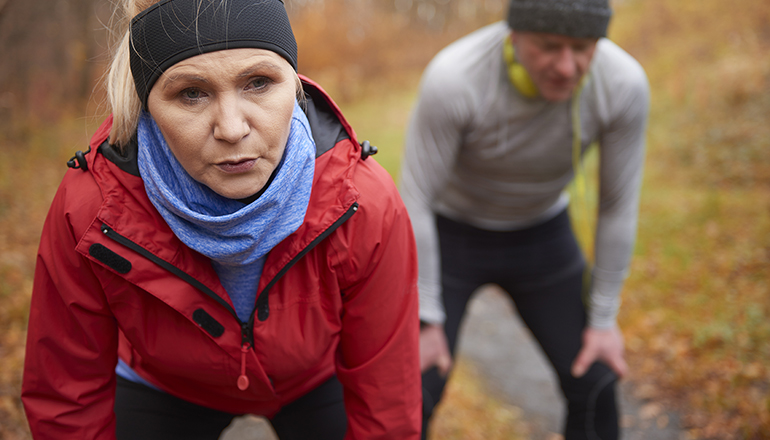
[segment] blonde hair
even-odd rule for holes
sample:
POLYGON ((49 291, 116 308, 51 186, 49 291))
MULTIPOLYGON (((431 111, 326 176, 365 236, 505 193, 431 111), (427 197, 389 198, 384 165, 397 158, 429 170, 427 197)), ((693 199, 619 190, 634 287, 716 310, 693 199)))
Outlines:
POLYGON ((137 94, 130 66, 130 23, 131 19, 160 0, 121 0, 121 7, 117 8, 116 15, 122 13, 122 17, 113 17, 113 34, 121 36, 118 44, 113 52, 111 64, 107 76, 107 96, 113 117, 113 121, 110 135, 110 142, 121 149, 127 144, 136 131, 141 110, 141 103, 137 94))
MULTIPOLYGON (((134 82, 130 65, 130 51, 131 47, 130 22, 136 15, 162 0, 117 0, 119 5, 116 10, 112 20, 112 32, 118 41, 113 51, 111 64, 106 76, 107 96, 113 119, 110 135, 110 143, 116 146, 121 151, 130 141, 136 132, 142 107, 134 82)), ((300 79, 294 71, 297 90, 296 96, 300 103, 304 103, 305 97, 300 79)), ((219 0, 224 3, 228 0, 219 0)))

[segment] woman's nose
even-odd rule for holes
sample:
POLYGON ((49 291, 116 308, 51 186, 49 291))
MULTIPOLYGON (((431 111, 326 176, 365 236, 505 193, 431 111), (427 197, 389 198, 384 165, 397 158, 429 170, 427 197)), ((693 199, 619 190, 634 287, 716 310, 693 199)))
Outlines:
POLYGON ((236 99, 223 98, 215 111, 214 120, 214 137, 219 140, 225 141, 232 144, 236 143, 245 137, 250 133, 251 129, 249 122, 244 109, 240 108, 239 104, 236 99))

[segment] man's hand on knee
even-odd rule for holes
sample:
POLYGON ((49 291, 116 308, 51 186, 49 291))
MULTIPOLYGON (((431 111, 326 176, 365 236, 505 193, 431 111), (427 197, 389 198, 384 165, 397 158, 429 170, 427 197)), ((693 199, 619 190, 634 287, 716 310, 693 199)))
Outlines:
POLYGON ((445 378, 452 366, 452 359, 448 347, 446 335, 442 325, 428 324, 421 329, 420 336, 420 363, 421 371, 424 372, 432 367, 437 367, 439 374, 445 378))
POLYGON ((624 345, 622 333, 616 326, 609 329, 600 329, 586 328, 583 333, 582 337, 583 343, 581 349, 572 365, 572 375, 575 377, 582 377, 595 361, 599 361, 606 364, 621 378, 627 373, 627 365, 624 359, 624 345))

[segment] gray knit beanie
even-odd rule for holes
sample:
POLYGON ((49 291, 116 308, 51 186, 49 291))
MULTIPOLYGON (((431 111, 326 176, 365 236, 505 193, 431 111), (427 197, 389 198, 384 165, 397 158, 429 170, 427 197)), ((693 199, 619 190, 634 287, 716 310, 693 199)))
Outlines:
POLYGON ((511 0, 508 15, 508 22, 511 29, 521 31, 553 33, 579 38, 592 38, 605 37, 607 28, 612 12, 607 0, 511 0))

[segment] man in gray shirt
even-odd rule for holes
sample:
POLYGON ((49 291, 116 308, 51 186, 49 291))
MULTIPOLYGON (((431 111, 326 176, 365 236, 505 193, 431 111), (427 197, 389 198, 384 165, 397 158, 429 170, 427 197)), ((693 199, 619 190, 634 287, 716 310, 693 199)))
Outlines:
POLYGON ((473 291, 483 284, 496 283, 506 291, 554 367, 567 402, 566 439, 613 439, 619 436, 614 384, 626 372, 622 336, 616 323, 620 291, 627 271, 635 237, 650 89, 643 69, 633 58, 604 36, 611 14, 607 0, 511 0, 507 22, 491 24, 451 44, 434 58, 423 75, 419 98, 408 128, 402 172, 401 192, 412 219, 420 260, 421 349, 425 395, 425 430, 434 405, 441 398, 461 319, 473 291), (582 153, 594 142, 598 143, 600 160, 599 207, 595 238, 595 262, 587 265, 572 233, 566 209, 569 202, 564 190, 575 174, 582 153))

